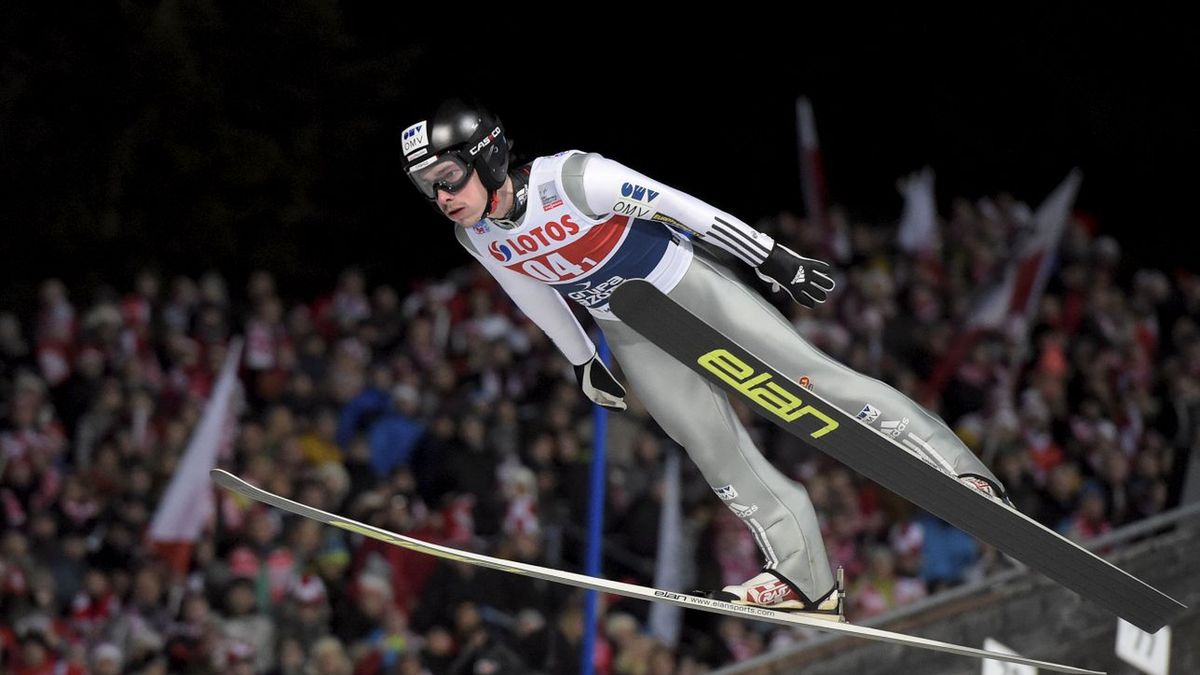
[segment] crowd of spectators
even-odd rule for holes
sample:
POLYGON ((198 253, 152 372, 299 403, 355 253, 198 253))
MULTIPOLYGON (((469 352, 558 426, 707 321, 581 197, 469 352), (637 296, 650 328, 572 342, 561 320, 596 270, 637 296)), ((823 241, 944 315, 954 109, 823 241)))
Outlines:
MULTIPOLYGON (((17 675, 52 673, 320 673, 577 673, 584 630, 583 598, 575 589, 439 560, 294 517, 224 494, 186 569, 173 568, 146 543, 146 528, 197 424, 234 336, 244 336, 237 434, 223 466, 284 496, 420 538, 556 568, 581 569, 593 419, 568 364, 477 264, 395 288, 346 269, 324 297, 291 299, 264 270, 237 284, 214 271, 196 279, 146 271, 128 288, 69 289, 53 278, 43 282, 36 314, 0 312, 0 670, 17 675)), ((1200 420, 1200 275, 1123 261, 1118 244, 1085 217, 1073 219, 1033 321, 984 336, 938 387, 936 373, 963 328, 977 290, 994 282, 1029 223, 1028 210, 1009 198, 957 201, 942 226, 942 254, 918 259, 896 251, 892 227, 844 223, 851 248, 837 257, 824 230, 786 213, 758 224, 799 251, 839 258, 839 290, 814 312, 777 302, 814 345, 854 368, 887 381, 939 414, 1003 479, 1017 508, 1071 537, 1085 539, 1177 505, 1200 420)), ((860 620, 984 575, 1005 563, 994 551, 800 444, 735 401, 741 417, 773 463, 805 485, 820 515, 831 563, 847 570, 851 620, 860 620)), ((678 644, 667 645, 648 629, 647 604, 604 597, 595 660, 601 674, 687 675, 748 658, 799 636, 779 627, 688 611, 678 644)), ((652 583, 667 454, 679 451, 640 407, 634 391, 629 412, 609 415, 605 577, 652 583)), ((681 491, 692 588, 718 588, 756 575, 761 561, 752 537, 685 460, 681 491)))

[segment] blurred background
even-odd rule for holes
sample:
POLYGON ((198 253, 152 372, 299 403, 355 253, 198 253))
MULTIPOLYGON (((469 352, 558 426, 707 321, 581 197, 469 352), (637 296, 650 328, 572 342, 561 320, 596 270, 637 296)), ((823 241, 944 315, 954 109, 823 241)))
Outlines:
MULTIPOLYGON (((399 171, 398 134, 450 94, 482 97, 501 118, 523 159, 574 148, 601 153, 734 214, 803 252, 837 262, 840 289, 815 313, 778 303, 804 335, 833 357, 896 386, 938 413, 1001 474, 1020 509, 1079 541, 1120 535, 1104 547, 1192 607, 1200 591, 1180 573, 1190 554, 1183 519, 1163 520, 1198 496, 1189 461, 1200 439, 1200 280, 1190 241, 1200 110, 1190 93, 1200 69, 1196 27, 1173 12, 1067 4, 928 12, 896 7, 848 17, 806 7, 795 19, 739 7, 736 16, 659 17, 616 6, 552 25, 504 7, 480 13, 361 2, 199 2, 5 3, 0 19, 0 349, 0 670, 6 672, 577 673, 585 650, 596 672, 672 674, 822 666, 809 660, 815 636, 693 612, 664 618, 642 603, 603 599, 594 646, 585 649, 585 612, 579 593, 402 552, 207 491, 217 508, 187 547, 153 529, 185 455, 203 444, 226 467, 278 492, 397 531, 511 558, 577 571, 583 562, 593 424, 567 363, 460 246, 399 171), (989 315, 985 299, 1011 293, 1010 272, 1031 261, 1045 276, 1017 313, 989 315), (820 144, 799 150, 797 100, 807 99, 820 144)), ((946 603, 966 601, 996 637, 1031 656, 1115 669, 1113 619, 1066 594, 1027 609, 977 590, 999 578, 1029 581, 1011 561, 802 446, 740 408, 763 452, 808 489, 820 513, 832 563, 848 569, 852 620, 903 630, 954 623, 946 603), (1075 613, 1048 628, 1032 618, 1064 607, 1075 613)), ((634 401, 628 414, 609 416, 604 577, 662 584, 654 563, 670 553, 679 583, 706 589, 752 577, 760 563, 752 538, 718 503, 682 453, 634 401), (664 526, 686 533, 676 551, 660 548, 664 526)), ((963 659, 903 664, 894 656, 866 659, 844 645, 834 672, 979 672, 963 659)), ((1194 612, 1176 627, 1173 669, 1199 668, 1200 624, 1194 612)))

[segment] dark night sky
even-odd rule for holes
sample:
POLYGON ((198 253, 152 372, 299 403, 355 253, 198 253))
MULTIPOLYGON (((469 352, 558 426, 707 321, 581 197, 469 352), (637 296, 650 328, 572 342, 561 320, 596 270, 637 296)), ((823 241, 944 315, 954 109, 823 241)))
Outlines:
POLYGON ((447 230, 398 173, 395 135, 446 94, 466 93, 489 101, 526 157, 571 148, 597 151, 751 221, 785 207, 799 210, 793 104, 798 93, 812 99, 832 198, 858 217, 889 223, 900 213, 895 178, 927 163, 937 171, 940 202, 1006 191, 1034 205, 1075 165, 1085 173, 1079 203, 1136 258, 1166 266, 1196 267, 1179 238, 1190 233, 1200 137, 1199 108, 1188 93, 1200 79, 1200 41, 1190 23, 1168 11, 1129 13, 1057 2, 1041 8, 946 15, 861 9, 856 16, 816 16, 807 8, 788 21, 739 9, 737 16, 700 17, 709 27, 684 30, 675 19, 645 17, 627 8, 593 19, 586 38, 548 32, 476 30, 474 17, 442 16, 418 30, 411 6, 382 8, 376 3, 308 1, 274 7, 201 2, 186 11, 166 3, 62 17, 43 9, 9 7, 0 22, 0 176, 13 190, 0 214, 10 250, 28 251, 5 263, 3 304, 27 302, 37 280, 54 273, 80 284, 102 281, 126 286, 132 273, 148 263, 173 274, 220 267, 239 285, 249 268, 267 266, 298 294, 327 289, 341 266, 360 263, 374 280, 397 283, 467 261, 447 230))

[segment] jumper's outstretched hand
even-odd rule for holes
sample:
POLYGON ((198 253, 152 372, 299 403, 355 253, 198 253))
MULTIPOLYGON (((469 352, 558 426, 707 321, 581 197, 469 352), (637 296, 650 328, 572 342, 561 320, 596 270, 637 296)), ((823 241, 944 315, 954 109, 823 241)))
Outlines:
POLYGON ((797 303, 811 309, 817 304, 824 302, 835 287, 835 283, 830 274, 831 268, 829 264, 819 260, 803 257, 777 242, 765 261, 754 270, 757 276, 772 286, 772 292, 778 292, 781 288, 797 303))
POLYGON ((624 400, 626 390, 615 378, 596 354, 586 363, 573 366, 576 378, 584 394, 595 403, 609 409, 622 411, 628 407, 624 400))

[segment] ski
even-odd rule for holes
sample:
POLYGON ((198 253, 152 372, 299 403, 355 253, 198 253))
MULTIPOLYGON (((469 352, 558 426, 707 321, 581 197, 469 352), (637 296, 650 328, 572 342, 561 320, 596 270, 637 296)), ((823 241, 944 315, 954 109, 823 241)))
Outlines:
POLYGON ((728 602, 605 579, 521 562, 502 559, 416 539, 389 531, 303 504, 259 488, 224 470, 214 468, 209 474, 216 485, 256 501, 316 521, 383 542, 445 559, 591 590, 644 600, 663 602, 720 614, 792 626, 801 626, 873 640, 978 658, 1010 662, 1058 672, 1082 675, 1096 675, 1104 672, 1084 669, 872 628, 761 608, 734 604, 728 602))
POLYGON ((749 402, 753 410, 806 443, 938 517, 984 541, 1147 632, 1154 633, 1186 609, 1181 603, 1023 514, 964 485, 939 465, 937 456, 916 445, 905 445, 822 399, 819 395, 787 378, 647 282, 634 279, 621 283, 610 298, 611 308, 621 320, 676 359, 732 394, 749 402))

